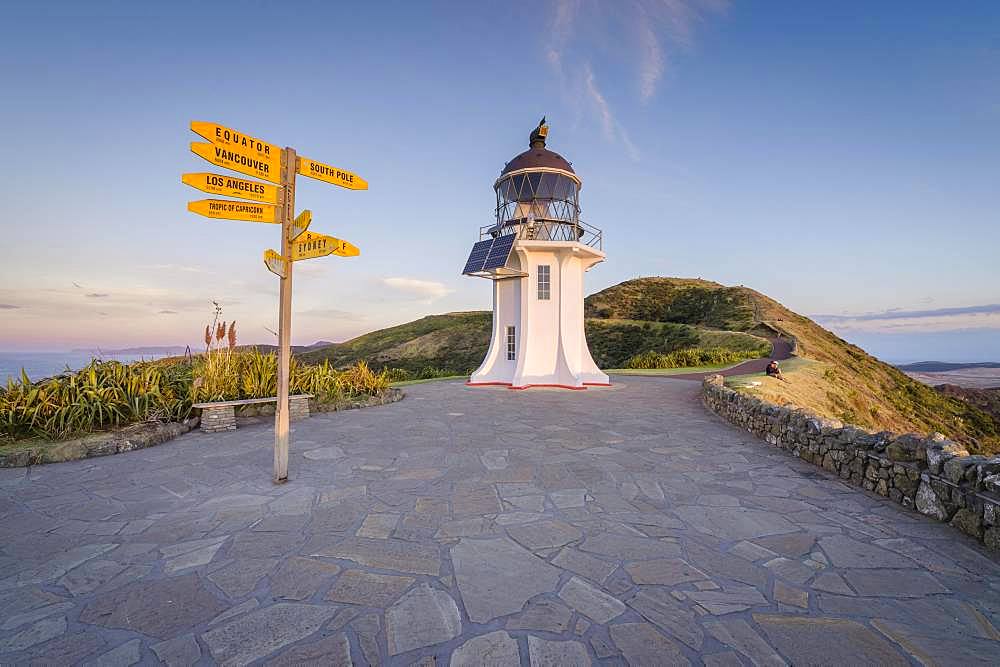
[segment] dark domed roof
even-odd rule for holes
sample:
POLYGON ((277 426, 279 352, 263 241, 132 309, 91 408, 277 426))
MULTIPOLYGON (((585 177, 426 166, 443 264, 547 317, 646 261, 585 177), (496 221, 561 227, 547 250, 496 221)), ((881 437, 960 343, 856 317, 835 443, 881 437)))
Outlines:
POLYGON ((533 147, 518 155, 505 165, 500 176, 514 171, 541 167, 558 169, 576 174, 568 161, 560 155, 543 147, 533 147))

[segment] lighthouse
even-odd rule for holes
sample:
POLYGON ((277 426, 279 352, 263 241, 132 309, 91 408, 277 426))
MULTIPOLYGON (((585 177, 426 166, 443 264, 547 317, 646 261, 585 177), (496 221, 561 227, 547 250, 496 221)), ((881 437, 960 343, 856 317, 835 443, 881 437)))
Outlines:
POLYGON ((463 271, 465 275, 490 279, 493 287, 493 319, 491 344, 481 365, 471 376, 468 385, 506 385, 515 390, 541 386, 577 389, 610 384, 608 376, 597 367, 589 351, 584 328, 583 274, 604 260, 602 231, 580 220, 579 194, 583 182, 566 159, 545 147, 548 130, 544 117, 530 135, 528 149, 508 162, 494 184, 496 196, 496 223, 482 227, 463 271))

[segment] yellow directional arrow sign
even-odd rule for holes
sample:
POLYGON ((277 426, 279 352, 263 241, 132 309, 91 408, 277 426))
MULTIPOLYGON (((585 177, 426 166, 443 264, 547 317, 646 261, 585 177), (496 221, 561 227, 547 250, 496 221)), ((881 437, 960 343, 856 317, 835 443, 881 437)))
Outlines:
POLYGON ((192 152, 215 165, 269 181, 275 183, 280 183, 280 170, 281 165, 280 154, 271 158, 263 159, 255 154, 209 143, 192 142, 190 146, 192 152))
POLYGON ((300 156, 297 163, 297 174, 320 180, 349 189, 358 190, 368 190, 368 182, 354 173, 300 156))
POLYGON ((239 220, 267 223, 277 223, 277 207, 272 205, 224 200, 206 199, 188 203, 188 211, 212 218, 239 220))
POLYGON ((281 147, 250 136, 236 130, 210 122, 192 121, 190 125, 191 130, 213 144, 251 155, 261 160, 280 160, 281 147))
POLYGON ((312 219, 312 215, 310 210, 304 210, 293 220, 290 236, 290 240, 295 240, 308 229, 312 219))
POLYGON ((264 261, 266 268, 280 278, 286 278, 286 259, 274 250, 269 249, 264 252, 264 261))
POLYGON ((278 200, 278 186, 229 176, 209 173, 190 173, 182 175, 182 182, 199 190, 213 194, 252 200, 265 203, 276 204, 278 200))
POLYGON ((357 256, 361 253, 358 248, 347 242, 334 237, 310 232, 303 232, 291 245, 291 260, 295 261, 326 256, 332 254, 346 257, 357 256))

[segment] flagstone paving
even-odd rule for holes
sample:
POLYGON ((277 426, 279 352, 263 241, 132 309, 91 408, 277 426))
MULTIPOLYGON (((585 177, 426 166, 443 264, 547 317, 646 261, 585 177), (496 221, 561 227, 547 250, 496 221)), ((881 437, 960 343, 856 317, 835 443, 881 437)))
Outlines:
POLYGON ((158 447, 109 457, 0 472, 0 664, 350 664, 558 665, 605 664, 778 665, 839 664, 997 664, 1000 660, 1000 564, 960 532, 853 487, 734 428, 701 408, 695 382, 629 376, 610 389, 509 391, 440 383, 411 386, 403 402, 365 410, 323 414, 295 423, 288 485, 271 484, 271 429, 265 422, 218 434, 191 433, 158 447))

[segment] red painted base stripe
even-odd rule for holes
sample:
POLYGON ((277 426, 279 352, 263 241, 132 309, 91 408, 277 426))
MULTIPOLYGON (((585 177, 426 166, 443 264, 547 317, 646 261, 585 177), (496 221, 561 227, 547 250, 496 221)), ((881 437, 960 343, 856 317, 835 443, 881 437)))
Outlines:
POLYGON ((585 386, 573 386, 561 384, 531 384, 520 386, 514 386, 510 383, 504 382, 471 382, 467 381, 465 386, 505 386, 513 390, 523 390, 536 387, 559 388, 578 391, 584 390, 589 386, 611 386, 611 383, 583 383, 585 386))

